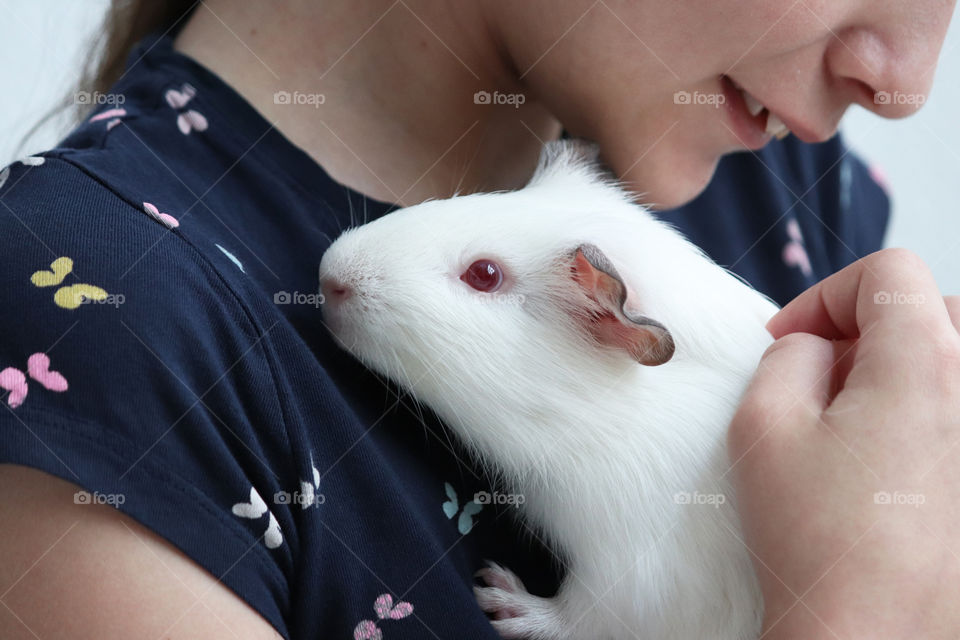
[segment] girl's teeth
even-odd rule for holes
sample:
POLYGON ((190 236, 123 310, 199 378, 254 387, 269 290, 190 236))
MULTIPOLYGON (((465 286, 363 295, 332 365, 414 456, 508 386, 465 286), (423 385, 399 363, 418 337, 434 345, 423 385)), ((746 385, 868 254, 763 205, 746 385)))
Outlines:
POLYGON ((766 126, 766 133, 770 134, 779 140, 784 138, 790 133, 789 129, 775 114, 768 112, 768 116, 766 126))
POLYGON ((779 140, 781 140, 791 133, 789 128, 775 115, 767 110, 765 106, 735 83, 733 84, 741 93, 748 111, 753 117, 758 117, 761 113, 766 112, 767 116, 765 129, 767 133, 779 140))
POLYGON ((761 113, 765 107, 751 95, 743 91, 743 97, 745 101, 747 108, 751 115, 755 117, 761 113))

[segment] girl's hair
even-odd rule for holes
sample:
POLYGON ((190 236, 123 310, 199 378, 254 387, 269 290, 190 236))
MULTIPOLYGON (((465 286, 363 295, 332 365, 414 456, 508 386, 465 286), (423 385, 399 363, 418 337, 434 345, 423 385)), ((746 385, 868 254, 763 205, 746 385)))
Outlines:
POLYGON ((46 115, 30 128, 20 141, 21 150, 34 134, 53 117, 64 112, 70 112, 72 125, 78 123, 97 105, 92 101, 81 101, 76 98, 83 93, 87 95, 106 94, 112 85, 122 77, 129 53, 139 40, 155 31, 166 32, 179 25, 201 0, 111 0, 101 28, 94 36, 90 48, 90 57, 82 70, 79 82, 46 115))
POLYGON ((105 93, 123 74, 129 52, 139 40, 154 31, 167 31, 178 25, 201 0, 112 0, 106 14, 101 36, 98 40, 102 43, 84 71, 78 90, 105 93))

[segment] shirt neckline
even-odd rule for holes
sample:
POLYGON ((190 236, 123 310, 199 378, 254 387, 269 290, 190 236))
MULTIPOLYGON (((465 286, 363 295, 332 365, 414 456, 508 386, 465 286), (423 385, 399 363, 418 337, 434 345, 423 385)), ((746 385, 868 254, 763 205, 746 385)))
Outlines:
POLYGON ((364 202, 370 220, 400 207, 396 204, 376 199, 361 193, 337 181, 305 151, 289 139, 260 113, 250 102, 218 75, 192 58, 174 49, 173 45, 176 29, 166 33, 154 33, 147 36, 134 47, 128 57, 126 71, 143 62, 166 70, 195 86, 201 100, 214 108, 227 124, 231 134, 243 147, 242 152, 249 152, 274 164, 278 171, 291 178, 310 195, 329 204, 331 189, 341 193, 345 191, 351 202, 364 202))

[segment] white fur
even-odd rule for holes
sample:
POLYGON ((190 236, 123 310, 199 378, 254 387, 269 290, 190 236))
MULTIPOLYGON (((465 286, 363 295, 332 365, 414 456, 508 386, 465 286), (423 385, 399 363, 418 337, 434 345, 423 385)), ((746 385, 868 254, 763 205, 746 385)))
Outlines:
POLYGON ((549 600, 528 595, 508 572, 495 568, 486 578, 493 586, 476 591, 485 609, 512 610, 515 617, 493 622, 505 637, 582 640, 637 637, 646 640, 744 640, 758 637, 762 604, 747 550, 739 540, 740 529, 726 472, 725 433, 739 399, 771 337, 763 327, 777 306, 715 264, 668 226, 656 220, 596 168, 581 145, 550 144, 530 185, 517 192, 469 195, 415 205, 344 233, 323 256, 321 275, 349 285, 355 293, 342 304, 324 309, 325 319, 338 340, 370 368, 389 377, 435 411, 503 479, 507 490, 524 495, 523 518, 566 558, 567 574, 557 595, 549 600), (568 269, 572 249, 589 241, 608 256, 633 292, 639 311, 667 327, 677 347, 672 359, 659 367, 644 367, 619 350, 598 345, 572 311, 582 296, 568 269), (478 258, 494 259, 503 265, 508 277, 498 295, 476 292, 458 278, 478 258), (723 505, 677 503, 677 494, 723 494, 723 505))

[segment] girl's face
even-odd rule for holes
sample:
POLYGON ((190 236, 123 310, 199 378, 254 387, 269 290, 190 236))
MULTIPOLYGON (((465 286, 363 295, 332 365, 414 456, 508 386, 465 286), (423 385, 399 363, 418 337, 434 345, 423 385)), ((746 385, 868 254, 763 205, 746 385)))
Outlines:
POLYGON ((644 200, 660 207, 673 207, 692 199, 706 186, 721 155, 738 150, 762 148, 772 137, 764 129, 778 127, 774 116, 806 143, 831 138, 845 110, 854 102, 882 116, 896 118, 912 114, 925 102, 955 0, 564 0, 525 0, 497 3, 496 15, 489 16, 502 38, 503 48, 526 86, 539 97, 572 134, 599 141, 606 161, 631 187, 645 194, 644 200))

